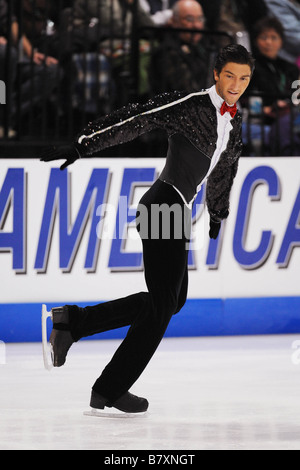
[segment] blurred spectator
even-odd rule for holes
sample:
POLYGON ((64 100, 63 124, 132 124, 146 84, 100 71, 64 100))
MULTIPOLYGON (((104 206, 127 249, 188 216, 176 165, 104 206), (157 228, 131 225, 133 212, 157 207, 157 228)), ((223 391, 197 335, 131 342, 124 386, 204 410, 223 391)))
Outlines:
MULTIPOLYGON (((133 12, 133 0, 75 0, 72 8, 66 8, 60 18, 61 49, 65 69, 70 71, 64 75, 70 78, 71 84, 66 88, 71 88, 72 83, 75 84, 76 98, 76 107, 85 102, 84 108, 89 111, 100 106, 106 108, 109 99, 113 108, 115 104, 114 100, 118 101, 118 107, 128 102, 128 96, 132 91, 132 62, 131 47, 133 19, 135 12, 133 12), (114 93, 117 88, 118 93, 114 93)), ((138 2, 137 11, 139 26, 155 26, 149 15, 138 2)), ((148 87, 147 76, 143 63, 148 57, 141 50, 140 64, 146 83, 144 88, 148 87)))
MULTIPOLYGON (((170 30, 165 39, 160 46, 154 53, 151 68, 151 76, 152 88, 155 93, 160 92, 178 90, 191 92, 200 90, 206 88, 212 84, 212 71, 209 66, 210 61, 210 57, 208 45, 209 41, 199 32, 183 32, 179 33, 170 30)), ((182 28, 199 30, 203 30, 205 25, 205 18, 201 5, 195 0, 180 0, 173 6, 173 15, 170 24, 172 28, 182 28)))
POLYGON ((177 0, 140 0, 141 6, 150 16, 155 25, 159 26, 163 26, 168 24, 168 23, 172 17, 172 8, 177 0))
POLYGON ((299 71, 297 66, 279 57, 279 53, 284 42, 284 30, 282 24, 275 18, 264 18, 256 24, 254 36, 255 42, 255 48, 254 53, 256 60, 256 68, 250 88, 263 92, 269 96, 264 99, 265 112, 268 116, 273 114, 271 109, 274 104, 284 109, 290 107, 290 99, 292 92, 292 83, 299 78, 299 71))
MULTIPOLYGON (((6 57, 9 31, 8 30, 8 6, 6 0, 0 0, 0 80, 4 81, 6 77, 5 78, 5 73, 6 57)), ((17 32, 18 28, 15 16, 12 16, 11 21, 11 34, 13 38, 14 46, 13 50, 11 53, 11 62, 16 62, 17 58, 16 51, 17 32)), ((12 80, 16 79, 13 75, 12 80)), ((11 71, 14 72, 14 66, 11 71)))
MULTIPOLYGON (((263 108, 264 124, 271 125, 270 144, 272 153, 279 153, 282 155, 288 155, 291 151, 291 127, 293 124, 292 116, 294 116, 295 111, 291 100, 293 91, 292 86, 293 82, 299 78, 299 71, 297 66, 279 57, 279 53, 284 42, 284 30, 282 24, 275 18, 262 18, 255 26, 254 33, 255 46, 254 55, 256 59, 256 68, 249 90, 261 92, 264 94, 262 104, 263 108), (274 146, 279 139, 279 147, 276 152, 274 146)), ((299 139, 295 137, 295 144, 299 146, 299 139)))
MULTIPOLYGON (((22 0, 23 11, 22 38, 22 44, 20 60, 20 80, 22 84, 20 90, 21 114, 23 115, 34 109, 34 107, 40 107, 45 104, 52 95, 58 83, 59 73, 59 64, 57 58, 52 56, 50 53, 51 44, 47 35, 47 22, 51 15, 51 0, 22 0)), ((52 48, 53 55, 58 55, 58 51, 52 48)))
POLYGON ((40 65, 45 62, 47 66, 56 65, 58 64, 59 48, 54 26, 51 21, 52 13, 55 8, 52 4, 50 0, 22 0, 23 26, 22 24, 23 42, 23 46, 25 54, 29 58, 33 56, 33 60, 35 64, 40 65), (52 30, 48 32, 48 26, 52 30))
MULTIPOLYGON (((132 8, 133 0, 75 0, 73 9, 66 13, 70 17, 63 19, 67 25, 68 52, 89 52, 98 50, 100 42, 106 39, 121 38, 131 33, 132 19, 132 8)), ((138 7, 138 20, 140 26, 153 26, 154 24, 149 15, 141 6, 139 2, 138 7)))
MULTIPOLYGON (((253 26, 258 20, 267 14, 267 10, 264 0, 200 0, 207 20, 207 27, 208 29, 228 32, 237 37, 238 42, 242 44, 249 49, 251 44, 250 40, 253 26)), ((221 39, 221 45, 225 45, 226 39, 221 39)))
MULTIPOLYGON (((7 69, 6 71, 7 61, 7 52, 9 31, 8 28, 8 6, 6 0, 0 0, 0 80, 6 83, 7 77, 11 83, 14 83, 16 78, 16 67, 18 56, 16 48, 17 36, 17 25, 16 18, 13 16, 11 19, 11 34, 13 42, 10 52, 9 62, 10 68, 10 72, 7 76, 7 69)), ((8 112, 6 106, 0 106, 0 138, 3 138, 4 134, 4 111, 8 112)), ((9 137, 13 137, 15 134, 11 127, 8 131, 9 137)))
POLYGON ((283 25, 285 32, 285 41, 281 51, 279 56, 295 64, 299 56, 300 46, 300 4, 299 0, 265 0, 268 10, 269 16, 275 16, 283 25))
MULTIPOLYGON (((55 58, 47 56, 36 49, 29 39, 28 35, 30 22, 28 19, 27 30, 24 23, 24 28, 27 34, 22 34, 20 45, 18 44, 20 32, 18 24, 14 16, 12 19, 12 40, 13 46, 9 52, 10 74, 10 83, 12 91, 11 100, 11 108, 5 110, 8 116, 9 123, 13 129, 16 129, 17 123, 17 109, 19 100, 20 117, 26 116, 28 112, 36 107, 40 107, 50 96, 56 85, 58 62, 55 58), (17 90, 17 76, 19 77, 18 82, 21 84, 17 90)), ((1 12, 1 24, 7 24, 8 20, 7 15, 7 0, 0 0, 1 12)), ((5 39, 2 39, 0 58, 1 63, 0 70, 5 72, 5 66, 4 51, 6 47, 5 39)), ((27 8, 31 7, 34 8, 34 3, 26 1, 23 6, 27 8)), ((31 37, 37 37, 37 30, 31 37)), ((35 23, 32 18, 31 23, 34 27, 35 23)), ((29 15, 29 10, 27 9, 25 14, 29 15)), ((10 130, 10 134, 14 133, 10 130)))

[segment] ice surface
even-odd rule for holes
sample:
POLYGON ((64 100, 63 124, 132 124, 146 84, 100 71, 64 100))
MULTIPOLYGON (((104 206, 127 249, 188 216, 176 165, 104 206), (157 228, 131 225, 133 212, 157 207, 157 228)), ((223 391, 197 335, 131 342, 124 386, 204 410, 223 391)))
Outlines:
POLYGON ((165 339, 147 369, 132 390, 135 394, 146 397, 150 401, 149 413, 136 419, 123 419, 112 417, 90 417, 83 414, 89 407, 91 387, 117 347, 119 341, 82 341, 72 347, 65 366, 48 372, 44 368, 41 344, 7 344, 5 350, 5 363, 0 365, 0 450, 28 449, 149 450, 291 449, 300 449, 300 366, 296 349, 300 338, 296 336, 260 336, 253 337, 165 339))

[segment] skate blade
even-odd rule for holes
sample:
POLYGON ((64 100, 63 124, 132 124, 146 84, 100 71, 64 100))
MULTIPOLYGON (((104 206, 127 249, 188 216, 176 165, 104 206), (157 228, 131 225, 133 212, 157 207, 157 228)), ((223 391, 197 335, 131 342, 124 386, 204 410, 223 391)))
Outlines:
POLYGON ((148 413, 147 411, 143 413, 127 413, 113 409, 109 410, 105 409, 105 411, 103 410, 91 408, 90 410, 83 413, 84 416, 96 417, 101 418, 117 418, 126 419, 130 418, 130 419, 134 418, 135 419, 142 418, 146 417, 148 413))
POLYGON ((44 303, 42 306, 42 340, 43 358, 44 366, 46 370, 50 371, 53 367, 53 363, 52 359, 53 355, 52 347, 47 338, 47 319, 50 317, 52 320, 52 313, 47 311, 47 307, 44 303))

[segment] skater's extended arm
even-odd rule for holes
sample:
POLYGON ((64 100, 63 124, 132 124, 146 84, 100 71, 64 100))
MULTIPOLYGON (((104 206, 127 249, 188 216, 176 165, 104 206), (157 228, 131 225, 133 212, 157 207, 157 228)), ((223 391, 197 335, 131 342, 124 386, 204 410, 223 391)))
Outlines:
POLYGON ((172 127, 172 121, 174 121, 174 114, 181 103, 188 99, 189 95, 177 92, 165 93, 155 97, 144 104, 134 103, 115 111, 108 115, 95 120, 86 127, 79 135, 77 140, 77 144, 83 157, 91 155, 104 149, 131 141, 143 134, 158 128, 165 129, 168 133, 168 127, 172 127))
POLYGON ((41 160, 47 162, 66 158, 66 162, 60 168, 64 169, 78 159, 93 155, 107 148, 131 141, 143 134, 157 128, 163 129, 167 132, 171 131, 177 121, 175 114, 180 115, 181 106, 195 94, 189 94, 178 92, 160 94, 144 104, 131 104, 103 117, 98 118, 89 124, 78 136, 74 143, 68 146, 57 148, 53 148, 48 151, 42 156, 41 160))

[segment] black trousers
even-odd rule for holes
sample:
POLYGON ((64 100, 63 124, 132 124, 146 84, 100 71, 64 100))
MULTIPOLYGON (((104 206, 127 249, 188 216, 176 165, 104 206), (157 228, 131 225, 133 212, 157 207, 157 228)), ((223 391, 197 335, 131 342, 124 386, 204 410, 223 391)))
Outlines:
POLYGON ((139 377, 151 359, 162 339, 173 314, 178 313, 185 303, 187 297, 188 281, 188 253, 191 222, 191 212, 184 204, 180 196, 173 187, 158 179, 141 200, 137 212, 137 227, 142 239, 143 249, 144 271, 148 292, 140 292, 127 297, 93 306, 82 308, 70 306, 70 323, 71 333, 76 342, 83 337, 130 325, 127 335, 115 353, 113 357, 93 386, 94 390, 112 402, 127 392, 139 377), (158 216, 158 208, 162 209, 158 216))

